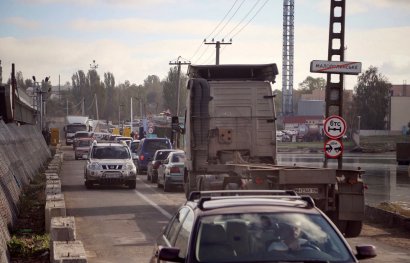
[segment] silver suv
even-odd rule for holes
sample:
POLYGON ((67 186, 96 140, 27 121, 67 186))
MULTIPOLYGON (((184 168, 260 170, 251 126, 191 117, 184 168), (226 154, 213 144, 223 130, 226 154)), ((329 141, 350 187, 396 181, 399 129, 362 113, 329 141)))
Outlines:
POLYGON ((88 156, 82 156, 87 158, 87 162, 84 170, 85 184, 86 188, 90 188, 95 184, 105 185, 110 184, 125 184, 131 189, 135 189, 136 185, 136 177, 137 175, 135 166, 132 159, 130 150, 127 145, 120 143, 98 143, 95 141, 92 145, 88 156))

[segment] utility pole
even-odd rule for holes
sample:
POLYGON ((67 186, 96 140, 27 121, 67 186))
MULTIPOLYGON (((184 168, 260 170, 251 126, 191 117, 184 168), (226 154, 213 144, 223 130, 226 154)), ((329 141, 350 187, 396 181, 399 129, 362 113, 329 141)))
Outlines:
POLYGON ((213 38, 212 41, 213 42, 206 42, 206 40, 205 40, 204 44, 211 45, 216 45, 216 65, 219 65, 220 49, 220 45, 228 45, 232 44, 232 39, 230 39, 230 42, 224 42, 224 39, 221 40, 223 41, 216 41, 215 43, 213 38))
POLYGON ((180 106, 180 77, 181 65, 190 65, 191 63, 190 61, 186 60, 181 61, 182 57, 180 55, 175 61, 171 61, 170 60, 169 65, 178 65, 178 74, 177 91, 177 103, 176 116, 179 116, 180 106))

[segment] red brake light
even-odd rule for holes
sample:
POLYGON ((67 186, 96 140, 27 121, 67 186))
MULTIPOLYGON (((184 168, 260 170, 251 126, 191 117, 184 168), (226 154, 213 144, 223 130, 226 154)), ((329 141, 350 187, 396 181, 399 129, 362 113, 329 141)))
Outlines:
POLYGON ((171 173, 180 173, 180 171, 179 167, 171 167, 170 172, 171 173))
POLYGON ((142 162, 145 158, 144 155, 140 155, 139 157, 142 162))
POLYGON ((160 162, 156 161, 153 163, 153 168, 156 169, 160 168, 159 167, 160 162))
POLYGON ((257 184, 258 185, 263 184, 264 181, 263 178, 262 178, 258 176, 256 177, 255 178, 255 184, 257 184))

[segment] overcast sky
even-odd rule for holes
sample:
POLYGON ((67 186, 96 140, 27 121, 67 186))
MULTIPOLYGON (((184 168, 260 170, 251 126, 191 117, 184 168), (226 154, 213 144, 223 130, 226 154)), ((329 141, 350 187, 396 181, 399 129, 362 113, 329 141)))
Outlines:
MULTIPOLYGON (((61 76, 61 84, 71 80, 71 76, 78 70, 88 70, 95 59, 102 81, 104 72, 113 72, 117 84, 127 81, 140 85, 148 75, 156 75, 163 79, 169 71, 169 62, 181 57, 195 64, 215 64, 215 45, 203 45, 203 40, 213 41, 232 38, 232 45, 222 46, 220 58, 220 64, 277 63, 281 75, 282 69, 282 0, 102 0, 0 0, 0 58, 2 62, 4 83, 9 77, 12 63, 16 64, 16 71, 22 71, 25 79, 35 75, 38 80, 50 75, 52 85, 58 85, 58 77, 61 76)), ((362 72, 370 66, 375 66, 394 84, 410 83, 410 0, 346 0, 345 61, 362 61, 362 72)), ((295 49, 294 88, 308 76, 326 78, 324 74, 310 73, 309 66, 311 60, 327 60, 330 0, 295 0, 295 49)), ((346 88, 352 89, 357 80, 357 76, 346 76, 346 88)), ((274 89, 281 89, 281 76, 278 76, 274 89)))

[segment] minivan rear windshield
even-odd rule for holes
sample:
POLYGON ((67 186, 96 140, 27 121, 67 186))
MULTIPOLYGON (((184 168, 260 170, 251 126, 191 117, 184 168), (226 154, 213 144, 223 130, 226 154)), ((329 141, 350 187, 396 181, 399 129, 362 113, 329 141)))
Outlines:
POLYGON ((157 150, 166 149, 171 149, 171 145, 169 141, 167 140, 153 140, 151 141, 147 141, 146 144, 146 149, 145 147, 146 152, 151 153, 149 154, 154 154, 157 150))

